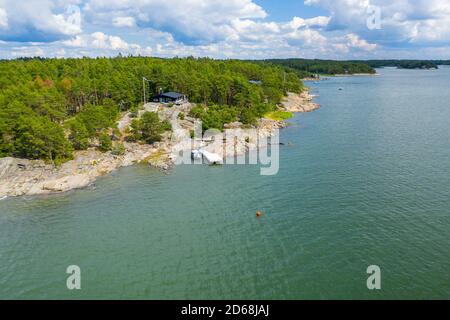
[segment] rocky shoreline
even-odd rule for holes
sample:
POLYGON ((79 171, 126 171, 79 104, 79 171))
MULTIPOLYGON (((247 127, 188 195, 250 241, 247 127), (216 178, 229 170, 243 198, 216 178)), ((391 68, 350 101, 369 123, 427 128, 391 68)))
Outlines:
POLYGON ((124 143, 126 150, 125 154, 121 156, 113 155, 109 152, 105 153, 92 149, 75 152, 74 159, 65 163, 58 167, 40 160, 31 160, 8 157, 0 159, 0 198, 7 196, 12 196, 45 194, 59 192, 63 192, 87 186, 97 179, 97 177, 107 174, 120 167, 128 166, 139 162, 152 155, 157 150, 154 146, 126 143, 124 143))
POLYGON ((282 101, 283 107, 282 107, 285 111, 292 112, 310 112, 319 109, 320 107, 318 104, 313 102, 314 96, 310 94, 310 92, 305 90, 300 94, 288 93, 288 96, 282 101))
MULTIPOLYGON (((58 167, 40 160, 31 160, 8 157, 0 159, 0 199, 16 196, 46 194, 64 192, 74 189, 86 187, 95 181, 99 177, 107 174, 121 167, 129 166, 138 163, 145 163, 163 170, 168 170, 174 163, 174 153, 179 150, 181 143, 173 142, 173 133, 171 139, 167 137, 161 142, 150 145, 124 142, 125 150, 124 155, 114 155, 110 152, 103 153, 94 149, 74 152, 74 159, 63 164, 58 167)), ((319 105, 311 101, 313 97, 305 90, 302 94, 289 93, 282 103, 282 109, 291 112, 308 112, 318 109, 319 105)), ((260 137, 272 136, 275 130, 285 127, 286 123, 282 121, 271 120, 262 118, 259 122, 257 130, 260 137)), ((248 151, 257 148, 256 141, 242 139, 234 146, 233 153, 237 155, 243 154, 248 151)), ((187 110, 166 110, 158 114, 163 117, 175 119, 178 112, 187 110)), ((209 150, 225 157, 233 152, 216 147, 209 150)), ((187 130, 192 128, 194 119, 179 121, 187 130)), ((129 115, 125 115, 119 122, 121 129, 125 129, 129 115)), ((237 122, 234 126, 239 127, 237 122)))

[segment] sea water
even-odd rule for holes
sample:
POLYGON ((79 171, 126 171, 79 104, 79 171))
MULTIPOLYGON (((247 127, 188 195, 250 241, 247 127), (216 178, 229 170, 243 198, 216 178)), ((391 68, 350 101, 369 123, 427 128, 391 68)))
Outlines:
POLYGON ((223 166, 183 165, 166 174, 142 165, 123 168, 98 180, 92 187, 56 195, 10 198, 0 201, 0 298, 109 299, 382 299, 450 298, 450 68, 443 67, 438 70, 415 70, 379 69, 379 77, 338 77, 316 83, 307 83, 322 108, 311 113, 296 115, 280 136, 280 169, 277 175, 261 177, 259 165, 227 165, 223 166), (80 267, 81 290, 68 290, 66 269, 72 264, 80 267), (381 290, 367 289, 367 268, 375 264, 381 269, 381 290), (256 210, 263 213, 259 219, 255 217, 256 210))

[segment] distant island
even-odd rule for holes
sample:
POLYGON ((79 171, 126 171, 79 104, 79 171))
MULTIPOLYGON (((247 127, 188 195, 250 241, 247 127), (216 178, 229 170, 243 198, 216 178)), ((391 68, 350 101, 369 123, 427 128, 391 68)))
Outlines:
POLYGON ((450 60, 370 60, 363 62, 374 68, 391 67, 396 67, 400 69, 438 69, 438 65, 450 65, 450 60))
POLYGON ((320 75, 343 75, 372 74, 376 73, 375 68, 394 67, 401 69, 438 69, 438 65, 450 65, 450 60, 354 60, 342 61, 332 60, 310 59, 300 59, 294 58, 292 59, 271 59, 251 61, 256 63, 282 66, 290 71, 294 70, 302 79, 314 78, 320 75))
POLYGON ((365 63, 352 61, 321 60, 319 59, 269 59, 265 60, 259 60, 258 63, 271 65, 282 66, 290 71, 294 70, 300 78, 312 78, 318 75, 361 74, 375 74, 376 72, 374 68, 365 63))

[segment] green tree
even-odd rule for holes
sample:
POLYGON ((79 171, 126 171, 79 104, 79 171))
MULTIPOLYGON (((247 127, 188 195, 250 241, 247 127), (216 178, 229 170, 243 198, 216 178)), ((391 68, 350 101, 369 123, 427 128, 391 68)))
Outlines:
POLYGON ((113 155, 121 155, 125 154, 126 150, 126 149, 123 143, 119 142, 115 142, 113 145, 112 152, 113 155))
POLYGON ((58 164, 72 158, 72 147, 68 140, 65 138, 63 128, 44 117, 20 116, 14 129, 15 137, 13 150, 14 156, 32 159, 39 159, 52 160, 58 164))
POLYGON ((156 113, 152 112, 145 112, 140 119, 136 119, 132 121, 131 128, 132 135, 135 140, 141 140, 149 144, 154 142, 161 141, 162 134, 166 131, 171 129, 171 124, 167 121, 161 121, 156 113))
POLYGON ((100 144, 99 149, 104 152, 109 151, 112 149, 112 143, 111 139, 109 135, 105 133, 103 133, 99 136, 99 140, 100 144))
MULTIPOLYGON (((61 150, 68 142, 76 149, 87 149, 90 139, 99 139, 102 133, 114 130, 120 112, 132 110, 138 116, 138 107, 142 102, 142 75, 151 80, 147 89, 149 96, 158 93, 160 88, 166 91, 178 91, 188 95, 191 102, 204 105, 197 112, 207 128, 222 129, 224 123, 238 120, 250 124, 266 110, 279 103, 286 91, 301 92, 302 86, 299 76, 305 66, 326 66, 329 71, 337 72, 347 67, 352 73, 360 68, 353 63, 325 63, 321 61, 303 62, 296 61, 271 62, 228 60, 215 60, 207 58, 180 58, 166 59, 143 57, 118 57, 113 58, 48 59, 32 58, 0 61, 0 156, 17 156, 46 159, 56 159, 55 150, 59 158, 67 158, 61 150), (56 147, 39 146, 43 140, 53 141, 56 147), (61 128, 67 129, 68 141, 64 136, 61 128), (36 132, 36 139, 26 134, 36 132)), ((155 119, 143 119, 135 123, 134 137, 148 141, 158 140, 162 126, 168 128, 167 123, 150 128, 146 123, 156 123, 155 119)))
POLYGON ((85 126, 83 122, 82 122, 77 119, 72 119, 66 123, 66 127, 70 130, 69 139, 72 144, 72 145, 75 150, 84 150, 88 148, 89 144, 89 133, 85 126))

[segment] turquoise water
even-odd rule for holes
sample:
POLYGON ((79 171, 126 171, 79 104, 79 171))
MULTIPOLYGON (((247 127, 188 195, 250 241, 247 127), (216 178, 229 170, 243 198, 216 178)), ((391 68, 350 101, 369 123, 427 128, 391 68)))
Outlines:
POLYGON ((437 71, 379 70, 382 76, 337 78, 310 85, 322 108, 316 112, 296 115, 281 133, 280 170, 276 176, 260 176, 258 166, 180 166, 168 175, 141 165, 121 169, 97 181, 95 186, 59 195, 6 199, 0 202, 0 298, 36 298, 241 299, 311 299, 450 298, 450 147, 450 68, 443 68, 437 71), (66 290, 66 267, 73 264, 81 267, 81 291, 66 290), (366 268, 373 263, 381 268, 381 291, 369 291, 366 286, 366 268), (254 218, 257 210, 264 212, 260 219, 254 218))

